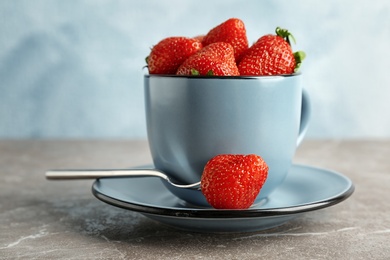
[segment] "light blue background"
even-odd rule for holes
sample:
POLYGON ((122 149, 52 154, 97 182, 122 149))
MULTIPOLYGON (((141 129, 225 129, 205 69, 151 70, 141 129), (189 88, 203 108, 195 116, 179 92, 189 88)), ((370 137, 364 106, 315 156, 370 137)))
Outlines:
POLYGON ((308 55, 302 68, 306 88, 312 96, 313 116, 307 138, 371 138, 390 137, 390 75, 389 71, 390 51, 390 0, 364 1, 343 0, 317 1, 257 1, 226 0, 210 1, 145 1, 141 0, 133 1, 32 1, 2 0, 0 4, 0 138, 146 138, 143 95, 144 58, 148 55, 151 46, 163 38, 170 36, 193 36, 206 33, 209 29, 232 17, 242 18, 246 25, 249 41, 254 43, 262 34, 273 33, 275 27, 280 26, 290 29, 296 38, 295 50, 303 49, 308 55))

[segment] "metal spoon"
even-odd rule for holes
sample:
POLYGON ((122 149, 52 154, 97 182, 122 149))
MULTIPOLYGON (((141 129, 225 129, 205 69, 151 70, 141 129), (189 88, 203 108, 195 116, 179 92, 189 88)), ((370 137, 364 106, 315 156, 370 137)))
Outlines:
POLYGON ((127 177, 158 177, 166 181, 173 186, 179 188, 187 189, 200 190, 200 182, 195 183, 191 184, 179 184, 172 182, 170 178, 164 173, 158 170, 154 169, 123 169, 101 170, 70 170, 50 170, 45 173, 46 179, 53 180, 68 180, 93 179, 104 178, 127 177))

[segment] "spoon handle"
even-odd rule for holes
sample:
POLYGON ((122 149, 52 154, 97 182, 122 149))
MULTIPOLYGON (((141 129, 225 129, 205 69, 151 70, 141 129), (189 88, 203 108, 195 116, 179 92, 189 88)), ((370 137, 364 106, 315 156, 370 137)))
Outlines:
POLYGON ((122 177, 158 177, 163 179, 167 179, 166 175, 154 169, 112 169, 108 170, 88 169, 82 170, 72 169, 67 170, 50 170, 45 173, 46 179, 53 180, 69 180, 92 179, 105 178, 122 177))

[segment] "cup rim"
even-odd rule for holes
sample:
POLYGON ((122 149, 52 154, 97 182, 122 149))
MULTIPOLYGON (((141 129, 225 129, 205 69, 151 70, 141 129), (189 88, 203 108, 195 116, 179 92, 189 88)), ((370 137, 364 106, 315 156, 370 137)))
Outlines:
POLYGON ((296 72, 298 73, 286 74, 274 75, 254 76, 216 76, 196 75, 176 75, 156 74, 144 74, 145 79, 146 78, 175 78, 196 79, 256 79, 277 78, 283 78, 300 76, 302 73, 300 72, 296 72))

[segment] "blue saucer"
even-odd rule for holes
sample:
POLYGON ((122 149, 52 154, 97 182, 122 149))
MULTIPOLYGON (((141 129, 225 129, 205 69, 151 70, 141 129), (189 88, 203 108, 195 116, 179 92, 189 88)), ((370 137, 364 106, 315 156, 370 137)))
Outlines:
POLYGON ((218 210, 210 208, 203 208, 188 204, 175 196, 167 189, 160 179, 147 177, 115 178, 98 179, 93 183, 92 192, 97 198, 109 204, 126 209, 139 212, 144 215, 159 222, 178 228, 192 231, 209 232, 244 232, 257 231, 278 226, 303 213, 328 207, 338 203, 349 197, 354 192, 354 186, 350 179, 336 172, 304 165, 292 165, 285 182, 280 186, 262 203, 257 204, 246 210, 218 210))

